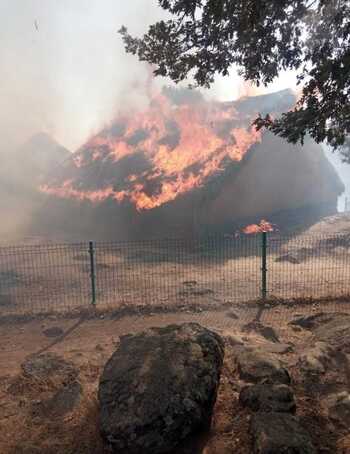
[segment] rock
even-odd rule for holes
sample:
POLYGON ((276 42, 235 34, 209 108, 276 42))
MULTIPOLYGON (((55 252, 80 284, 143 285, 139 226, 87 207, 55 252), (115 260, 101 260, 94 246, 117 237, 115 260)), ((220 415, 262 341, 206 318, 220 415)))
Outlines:
POLYGON ((265 354, 281 355, 289 353, 293 351, 294 347, 292 343, 284 344, 286 343, 280 343, 270 342, 263 339, 254 334, 248 336, 244 336, 241 334, 235 332, 233 335, 232 331, 222 330, 221 332, 225 339, 226 343, 233 347, 233 350, 236 354, 244 350, 255 351, 265 354))
POLYGON ((281 355, 293 352, 293 345, 289 344, 279 343, 271 343, 267 344, 267 343, 260 348, 263 350, 268 353, 277 354, 277 355, 281 355))
POLYGON ((299 359, 299 364, 302 370, 307 373, 312 374, 321 374, 325 373, 327 367, 332 361, 331 359, 329 346, 324 342, 316 342, 313 346, 306 351, 299 359))
POLYGON ((193 280, 189 280, 191 281, 185 281, 182 283, 183 285, 188 287, 192 287, 196 285, 197 285, 197 281, 193 280))
POLYGON ((223 331, 222 334, 224 336, 225 340, 225 342, 233 347, 243 347, 244 345, 244 341, 242 337, 238 334, 232 334, 231 332, 223 331))
POLYGON ((50 327, 52 328, 48 328, 44 330, 43 329, 43 334, 47 337, 53 338, 55 337, 59 337, 63 335, 64 331, 59 327, 50 327))
POLYGON ((198 286, 187 286, 186 288, 181 290, 178 292, 179 296, 185 297, 196 296, 206 296, 213 295, 214 291, 210 288, 198 286))
POLYGON ((328 410, 329 417, 336 422, 341 423, 348 427, 350 423, 350 395, 347 391, 343 391, 343 392, 331 395, 325 401, 326 406, 328 410))
POLYGON ((347 319, 349 324, 350 319, 349 314, 336 314, 319 312, 319 313, 310 316, 302 317, 296 319, 290 322, 291 325, 295 325, 310 330, 316 329, 317 328, 328 323, 336 318, 337 320, 340 317, 342 320, 344 315, 347 319))
MULTIPOLYGON (((349 452, 350 444, 350 433, 348 433, 348 435, 343 436, 338 442, 337 444, 338 452, 345 454, 346 454, 349 452)), ((332 454, 330 451, 329 454, 332 454)))
POLYGON ((313 331, 316 338, 325 342, 326 342, 333 347, 338 349, 342 351, 350 350, 350 318, 349 314, 330 314, 331 318, 325 323, 321 325, 316 327, 313 331))
POLYGON ((281 256, 280 256, 275 259, 275 262, 288 262, 292 264, 299 264, 303 262, 298 258, 297 254, 289 253, 286 254, 281 256))
POLYGON ((80 384, 76 381, 64 386, 60 389, 50 398, 43 401, 39 403, 39 408, 34 409, 34 413, 43 416, 52 418, 53 417, 63 417, 68 413, 72 412, 78 403, 82 392, 82 388, 80 384))
POLYGON ((239 316, 233 311, 231 310, 227 312, 226 315, 226 316, 235 320, 239 319, 239 316))
POLYGON ((238 353, 236 360, 240 377, 242 380, 254 383, 271 383, 290 384, 291 380, 288 372, 282 365, 282 363, 271 355, 257 350, 253 351, 243 350, 238 353))
POLYGON ((301 332, 304 330, 299 326, 292 326, 292 330, 295 332, 301 332))
POLYGON ((317 454, 309 435, 301 426, 298 419, 294 416, 287 413, 268 413, 260 412, 253 415, 251 423, 251 431, 254 445, 253 454, 317 454))
POLYGON ((350 351, 350 315, 339 313, 320 313, 313 316, 303 319, 299 319, 298 323, 302 320, 302 325, 311 330, 314 338, 314 342, 306 350, 299 360, 299 364, 302 370, 308 374, 316 376, 326 373, 332 369, 339 377, 347 375, 346 369, 348 368, 349 363, 347 355, 350 351))
POLYGON ((290 387, 285 385, 256 384, 258 385, 248 386, 244 387, 241 392, 239 398, 241 404, 255 412, 260 411, 269 413, 272 412, 295 413, 296 407, 293 393, 290 387))
POLYGON ((279 339, 275 331, 272 327, 263 325, 259 322, 251 322, 242 327, 242 331, 249 332, 255 332, 259 334, 265 338, 266 339, 272 342, 279 342, 279 339))
POLYGON ((195 323, 181 324, 159 328, 153 328, 139 334, 122 337, 118 348, 107 363, 100 379, 98 395, 100 406, 100 428, 102 436, 113 452, 120 454, 157 454, 169 452, 190 435, 203 428, 207 428, 210 423, 219 383, 224 353, 224 344, 219 336, 195 323))
POLYGON ((24 376, 35 381, 43 381, 53 377, 60 378, 62 382, 68 383, 78 376, 78 370, 70 363, 61 357, 53 353, 45 353, 40 355, 32 355, 26 358, 26 359, 21 365, 24 376))

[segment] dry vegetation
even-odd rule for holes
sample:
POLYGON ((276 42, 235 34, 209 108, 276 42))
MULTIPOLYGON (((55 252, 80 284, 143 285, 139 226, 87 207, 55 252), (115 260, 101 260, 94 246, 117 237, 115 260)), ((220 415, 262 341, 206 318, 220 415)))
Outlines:
POLYGON ((100 454, 104 452, 98 429, 98 407, 96 394, 100 373, 106 361, 118 344, 120 336, 150 327, 190 321, 196 321, 219 332, 226 338, 226 357, 211 433, 181 447, 176 454, 211 454, 250 454, 249 413, 238 404, 239 386, 230 339, 240 331, 260 342, 265 340, 256 333, 247 333, 246 326, 257 320, 275 329, 281 341, 293 343, 294 351, 283 356, 292 373, 299 414, 321 452, 343 454, 350 452, 350 439, 346 431, 329 431, 329 422, 319 403, 307 390, 295 365, 297 356, 309 342, 311 334, 294 330, 288 324, 293 318, 318 312, 350 312, 350 299, 325 299, 321 301, 300 298, 304 295, 315 297, 345 293, 350 281, 350 251, 348 243, 324 242, 321 254, 315 228, 305 250, 306 236, 281 244, 277 254, 273 244, 269 261, 268 286, 275 298, 265 305, 253 301, 244 303, 257 297, 260 290, 260 258, 251 254, 240 254, 236 257, 214 254, 203 260, 195 260, 195 250, 177 260, 162 248, 139 248, 132 251, 105 248, 97 257, 98 311, 86 309, 90 300, 88 257, 85 245, 59 248, 51 244, 49 257, 40 245, 35 255, 31 245, 27 254, 0 254, 0 274, 2 281, 0 296, 0 379, 0 452, 4 454, 100 454), (72 410, 59 416, 47 403, 62 385, 62 378, 34 381, 24 375, 21 366, 26 358, 43 352, 56 353, 73 365, 78 374, 71 379, 83 389, 80 398, 72 410), (31 311, 46 312, 57 309, 61 314, 31 317, 21 320, 8 315, 31 311), (46 337, 46 329, 61 328, 63 334, 55 338, 46 337), (280 296, 299 296, 298 300, 280 301, 280 296))
MULTIPOLYGON (((97 304, 102 308, 127 306, 132 307, 160 307, 165 305, 176 307, 200 302, 218 308, 227 303, 244 302, 258 298, 261 291, 261 246, 259 237, 243 237, 239 239, 233 237, 218 241, 187 243, 171 241, 129 243, 101 243, 96 246, 96 274, 97 304)), ((0 315, 62 311, 67 311, 88 306, 91 301, 90 270, 90 261, 87 244, 60 245, 52 244, 26 245, 22 247, 0 249, 0 315)), ((268 253, 268 294, 276 298, 336 297, 349 293, 350 271, 350 242, 348 217, 343 216, 340 221, 336 218, 328 218, 304 233, 288 237, 270 237, 268 253), (342 236, 333 236, 333 232, 340 232, 342 236)))
POLYGON ((274 303, 261 311, 254 303, 243 308, 241 304, 219 311, 208 310, 196 312, 186 311, 139 316, 122 315, 117 312, 91 314, 80 318, 48 317, 12 323, 2 323, 0 338, 0 400, 1 404, 0 423, 0 452, 6 454, 33 454, 41 452, 48 454, 100 454, 104 452, 98 429, 98 408, 96 394, 99 376, 106 361, 118 344, 120 336, 126 333, 136 332, 151 326, 165 325, 176 322, 195 321, 218 331, 226 340, 226 350, 225 363, 218 398, 215 409, 211 433, 191 441, 179 449, 176 454, 227 454, 231 453, 246 454, 251 453, 251 441, 249 433, 249 413, 239 405, 238 398, 241 385, 237 377, 234 358, 231 348, 231 340, 240 332, 248 339, 253 339, 258 344, 267 341, 257 333, 247 333, 246 325, 259 317, 262 323, 274 328, 282 342, 290 342, 295 346, 294 351, 283 356, 291 371, 298 403, 298 413, 303 419, 305 425, 310 431, 317 446, 324 448, 323 452, 346 454, 350 448, 348 439, 344 433, 333 434, 329 432, 326 419, 317 401, 308 395, 298 373, 298 368, 293 367, 298 354, 309 341, 310 334, 292 329, 288 322, 301 314, 312 314, 318 311, 350 311, 349 301, 330 301, 326 302, 284 305, 274 303), (79 375, 57 376, 53 379, 34 381, 24 375, 20 365, 31 355, 44 352, 56 353, 72 365, 79 375), (68 386, 70 381, 80 383, 83 393, 74 408, 63 415, 56 414, 52 406, 46 404, 62 384, 63 379, 68 386), (54 327, 62 329, 63 334, 55 338, 46 337, 47 330, 54 327))

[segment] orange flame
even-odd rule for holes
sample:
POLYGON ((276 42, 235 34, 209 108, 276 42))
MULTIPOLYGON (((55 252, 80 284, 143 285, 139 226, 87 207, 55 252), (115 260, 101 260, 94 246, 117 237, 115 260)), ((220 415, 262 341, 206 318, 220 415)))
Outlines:
POLYGON ((274 230, 273 226, 269 221, 262 219, 259 224, 252 224, 247 226, 243 229, 243 233, 248 234, 254 234, 264 232, 273 232, 274 230))
POLYGON ((243 127, 232 104, 224 105, 204 101, 194 104, 173 105, 164 95, 153 98, 147 111, 126 115, 120 115, 111 126, 92 138, 79 150, 73 156, 74 167, 72 171, 73 177, 65 178, 63 183, 41 186, 42 191, 58 197, 90 201, 96 203, 101 202, 109 198, 120 202, 127 199, 134 204, 139 211, 158 207, 173 200, 179 196, 204 185, 208 178, 224 170, 231 161, 242 161, 245 154, 253 144, 260 141, 261 135, 253 126, 243 127), (141 153, 147 162, 146 169, 138 174, 134 169, 120 181, 104 181, 97 187, 85 189, 81 182, 85 169, 97 162, 106 166, 114 166, 129 157, 141 153))

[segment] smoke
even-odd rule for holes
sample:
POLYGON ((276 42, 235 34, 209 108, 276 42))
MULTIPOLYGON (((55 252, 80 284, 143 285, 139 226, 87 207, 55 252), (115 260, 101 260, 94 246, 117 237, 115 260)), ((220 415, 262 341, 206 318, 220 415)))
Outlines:
MULTIPOLYGON (((117 111, 145 107, 149 101, 150 82, 156 90, 170 82, 161 78, 152 81, 150 68, 138 61, 136 57, 126 54, 118 29, 125 24, 133 35, 140 36, 147 30, 149 25, 163 17, 164 12, 160 9, 156 0, 134 0, 127 2, 120 0, 0 0, 1 33, 0 50, 1 72, 0 95, 0 197, 0 212, 5 219, 8 212, 9 228, 15 231, 21 223, 19 216, 28 205, 26 219, 30 221, 33 213, 28 197, 28 187, 32 182, 31 173, 27 175, 28 184, 22 186, 25 197, 21 200, 13 188, 19 191, 19 183, 23 177, 23 171, 18 170, 22 165, 21 158, 16 165, 5 163, 9 156, 15 156, 16 150, 32 136, 40 132, 45 132, 69 150, 74 151, 115 118, 117 111)), ((266 93, 293 85, 295 75, 287 73, 267 89, 252 90, 247 84, 242 83, 233 68, 231 76, 226 78, 218 77, 213 87, 204 95, 221 100, 233 100, 246 95, 266 93)), ((36 206, 46 203, 39 198, 35 200, 36 206)))
POLYGON ((155 1, 143 0, 134 0, 126 4, 120 0, 89 1, 83 0, 24 0, 1 0, 0 14, 2 18, 0 53, 1 68, 0 101, 0 149, 10 149, 21 144, 33 134, 44 130, 69 149, 74 150, 113 116, 116 109, 127 101, 129 105, 142 103, 149 70, 135 58, 125 54, 118 30, 122 24, 127 24, 133 33, 142 34, 151 22, 159 19, 161 12, 155 1))
POLYGON ((345 191, 339 196, 338 201, 338 211, 342 212, 350 209, 350 168, 349 164, 343 162, 340 153, 336 151, 335 152, 328 146, 324 145, 323 147, 327 158, 332 163, 345 187, 345 191))
MULTIPOLYGON (((120 0, 73 0, 1 0, 0 15, 2 19, 1 30, 0 58, 2 71, 0 89, 0 150, 10 149, 21 144, 33 134, 42 131, 47 132, 63 145, 73 151, 112 119, 116 110, 126 106, 141 106, 147 102, 146 89, 151 70, 135 58, 125 53, 121 39, 117 32, 121 25, 126 24, 132 34, 140 36, 147 30, 148 25, 161 18, 164 13, 159 7, 157 0, 133 0, 127 3, 120 0)), ((218 78, 209 94, 221 100, 233 100, 241 95, 253 93, 239 79, 234 70, 230 78, 218 78)), ((290 74, 268 89, 272 91, 290 86, 290 74)), ((156 85, 160 86, 164 81, 156 79, 156 85)))
POLYGON ((150 23, 160 18, 161 11, 154 0, 133 0, 126 5, 120 0, 73 0, 0 0, 1 32, 0 50, 1 72, 0 95, 0 212, 2 216, 0 234, 14 238, 30 224, 38 208, 45 206, 45 200, 36 191, 38 183, 37 175, 41 169, 40 160, 45 161, 45 154, 51 154, 55 147, 46 136, 36 136, 34 142, 27 141, 38 132, 44 132, 71 151, 75 150, 91 136, 112 119, 119 108, 139 106, 147 102, 146 87, 149 81, 150 69, 125 53, 121 39, 117 31, 125 23, 134 34, 142 34, 150 23))

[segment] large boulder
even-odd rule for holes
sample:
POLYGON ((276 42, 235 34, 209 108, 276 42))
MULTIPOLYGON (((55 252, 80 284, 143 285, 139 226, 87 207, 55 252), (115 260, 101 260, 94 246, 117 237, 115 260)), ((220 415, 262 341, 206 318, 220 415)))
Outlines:
POLYGON ((118 348, 106 364, 100 380, 98 396, 100 404, 100 426, 102 436, 113 452, 120 454, 155 454, 169 452, 188 436, 210 424, 213 407, 216 400, 224 354, 224 343, 218 335, 194 323, 173 325, 161 328, 153 328, 139 334, 122 337, 118 348))

